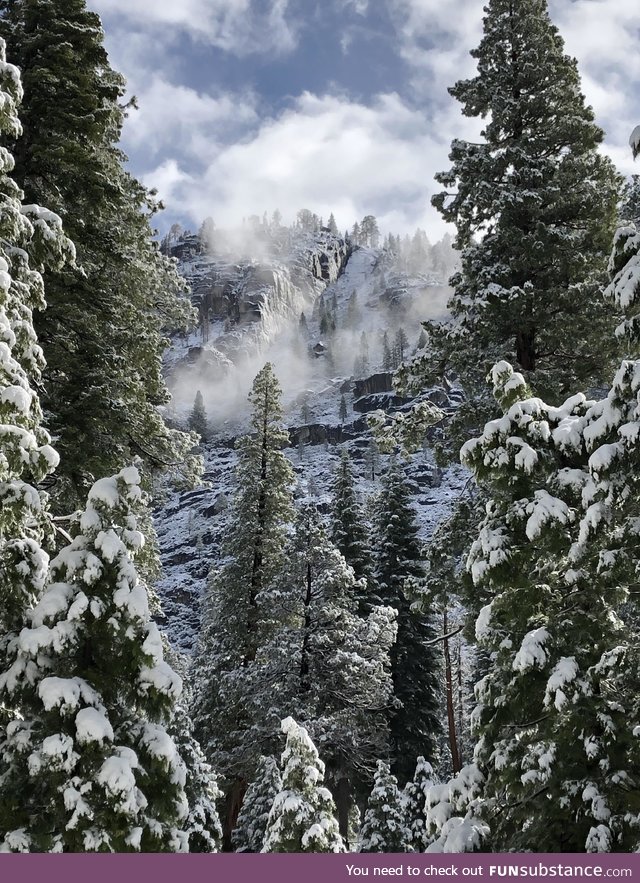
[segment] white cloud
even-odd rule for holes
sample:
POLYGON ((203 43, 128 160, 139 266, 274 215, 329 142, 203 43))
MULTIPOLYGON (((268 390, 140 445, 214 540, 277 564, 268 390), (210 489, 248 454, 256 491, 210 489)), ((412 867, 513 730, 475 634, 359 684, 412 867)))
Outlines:
POLYGON ((151 31, 161 32, 167 28, 184 30, 196 39, 240 56, 256 53, 285 53, 294 48, 297 41, 295 23, 289 9, 289 0, 267 0, 266 4, 255 0, 90 0, 91 7, 105 17, 121 17, 146 32, 151 31))
POLYGON ((126 128, 126 146, 135 150, 143 149, 150 160, 162 151, 179 145, 182 154, 198 159, 210 156, 223 133, 226 140, 239 136, 258 120, 255 104, 256 98, 251 94, 222 94, 215 96, 200 93, 189 87, 171 84, 159 76, 152 76, 141 90, 136 90, 139 109, 130 113, 126 128))
POLYGON ((179 174, 179 163, 162 167, 146 176, 146 183, 157 186, 168 207, 181 207, 196 223, 209 214, 220 223, 239 222, 244 216, 278 208, 291 220, 298 209, 306 207, 326 217, 333 211, 340 226, 345 227, 369 212, 377 215, 383 228, 395 232, 409 231, 420 225, 436 238, 446 229, 428 200, 437 187, 430 170, 446 167, 450 133, 464 134, 454 119, 442 120, 439 125, 427 120, 423 113, 409 107, 397 94, 379 95, 371 107, 337 96, 317 96, 304 92, 291 109, 276 118, 265 120, 252 136, 217 151, 202 177, 195 180, 179 174))

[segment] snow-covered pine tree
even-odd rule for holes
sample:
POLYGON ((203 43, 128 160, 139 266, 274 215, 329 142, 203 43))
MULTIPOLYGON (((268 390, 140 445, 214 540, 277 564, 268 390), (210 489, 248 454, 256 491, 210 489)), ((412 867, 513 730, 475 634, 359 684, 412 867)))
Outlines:
POLYGON ((429 613, 414 613, 404 591, 407 580, 420 578, 424 573, 421 551, 414 511, 411 507, 411 491, 400 463, 394 457, 383 480, 374 528, 375 568, 373 579, 373 596, 378 603, 398 609, 398 636, 391 653, 394 695, 400 705, 391 712, 390 723, 392 741, 391 754, 392 767, 403 783, 411 778, 416 757, 425 752, 433 755, 440 730, 439 699, 439 663, 437 649, 431 643, 435 637, 433 620, 429 613))
POLYGON ((406 824, 402 795, 399 789, 396 777, 391 774, 388 764, 383 761, 378 761, 373 787, 369 797, 360 834, 360 843, 359 852, 364 853, 401 853, 409 851, 409 834, 406 824))
POLYGON ((383 350, 382 365, 384 371, 391 371, 393 367, 393 358, 388 338, 388 333, 386 330, 383 335, 382 346, 383 350))
POLYGON ((192 411, 189 420, 189 428, 195 432, 203 442, 208 438, 208 424, 206 411, 202 394, 200 390, 197 390, 192 411))
MULTIPOLYGON (((506 363, 498 363, 491 374, 495 392, 504 416, 487 424, 483 435, 463 446, 462 457, 489 492, 490 500, 478 539, 472 547, 468 564, 475 584, 492 597, 477 619, 476 634, 480 645, 492 656, 489 671, 476 687, 477 707, 473 715, 476 734, 474 799, 464 824, 470 834, 472 817, 488 825, 484 844, 493 850, 564 851, 632 849, 638 840, 638 751, 631 733, 634 725, 620 699, 637 687, 633 649, 620 614, 629 589, 618 573, 610 581, 606 575, 617 554, 601 542, 614 518, 607 511, 598 477, 616 462, 617 446, 607 443, 588 454, 617 423, 616 414, 630 427, 617 399, 616 387, 603 403, 590 403, 579 393, 556 409, 531 396, 524 379, 506 363), (580 556, 580 542, 593 533, 588 556, 580 556), (588 508, 579 530, 581 511, 586 501, 588 508)), ((619 547, 623 531, 618 523, 613 548, 619 547)), ((618 378, 627 376, 624 365, 618 378)))
POLYGON ((165 726, 181 689, 181 680, 163 659, 162 639, 150 616, 146 586, 139 582, 134 560, 145 540, 137 528, 136 512, 142 500, 138 471, 130 466, 115 477, 98 480, 90 492, 86 508, 77 521, 74 540, 51 562, 51 582, 30 615, 30 624, 12 644, 10 666, 0 677, 2 699, 20 710, 20 717, 8 725, 0 738, 2 801, 0 805, 0 832, 5 850, 38 852, 61 851, 187 851, 185 824, 188 808, 185 792, 185 767, 165 726))
POLYGON ((229 847, 246 782, 252 778, 261 752, 277 738, 261 704, 263 686, 257 678, 255 660, 261 646, 270 639, 274 623, 270 593, 285 568, 287 536, 295 517, 292 500, 293 471, 282 450, 289 442, 288 432, 281 426, 281 391, 271 364, 267 364, 256 376, 249 399, 252 408, 251 433, 238 441, 237 487, 224 546, 227 560, 220 570, 212 574, 203 612, 203 624, 194 666, 194 700, 192 712, 198 739, 218 774, 224 777, 227 794, 227 812, 223 821, 225 845, 229 847))
POLYGON ((87 10, 85 0, 0 0, 0 34, 8 40, 9 60, 22 68, 25 87, 22 134, 10 133, 16 160, 15 177, 29 203, 44 205, 59 214, 78 251, 78 265, 44 271, 48 309, 34 320, 47 362, 41 396, 61 459, 51 501, 65 513, 81 504, 96 478, 116 472, 137 457, 151 470, 164 470, 191 479, 198 470, 194 436, 166 427, 158 406, 168 403, 169 396, 161 370, 161 357, 167 343, 164 330, 182 328, 192 316, 183 281, 153 241, 149 220, 157 206, 151 194, 126 171, 119 141, 125 116, 123 79, 109 67, 99 16, 87 10))
POLYGON ((288 739, 282 757, 282 790, 276 795, 269 815, 263 853, 343 853, 345 849, 338 827, 333 799, 330 792, 323 784, 325 769, 317 751, 306 730, 290 717, 282 721, 282 730, 288 739))
POLYGON ((222 837, 222 829, 215 801, 222 797, 215 773, 205 757, 199 744, 193 734, 193 723, 187 709, 184 697, 181 697, 176 706, 172 720, 168 730, 175 743, 179 755, 185 766, 186 777, 184 789, 189 811, 183 825, 187 839, 188 852, 193 853, 214 853, 219 851, 222 837))
POLYGON ((365 590, 359 599, 359 613, 365 613, 370 606, 367 589, 371 577, 372 563, 372 554, 369 544, 367 525, 363 509, 358 500, 355 488, 353 472, 348 450, 344 448, 341 453, 340 463, 335 475, 332 491, 332 512, 331 535, 332 540, 345 559, 348 565, 352 567, 357 580, 365 580, 365 590))
POLYGON ((387 721, 392 698, 390 652, 396 634, 395 611, 390 608, 370 607, 366 618, 357 615, 357 600, 363 591, 343 557, 329 540, 314 502, 305 501, 300 508, 293 542, 288 551, 288 565, 271 598, 270 608, 279 622, 271 642, 262 648, 258 662, 263 664, 256 678, 261 690, 263 716, 291 711, 304 723, 314 740, 322 744, 328 782, 336 801, 341 834, 346 841, 348 835, 349 812, 355 798, 366 795, 378 756, 388 752, 389 740, 387 721))
POLYGON ((400 327, 395 335, 394 344, 394 353, 395 353, 398 365, 405 361, 405 357, 408 353, 409 343, 406 333, 402 327, 400 327))
POLYGON ((262 756, 258 763, 254 779, 247 789, 244 796, 241 810, 238 816, 236 828, 233 833, 233 844, 236 852, 261 853, 264 843, 269 815, 276 795, 282 790, 282 778, 277 761, 273 756, 262 756))
MULTIPOLYGON (((53 531, 47 509, 47 496, 37 487, 57 466, 59 459, 42 424, 42 412, 36 388, 40 383, 44 360, 33 326, 33 312, 45 307, 43 281, 39 271, 44 265, 57 266, 73 258, 73 246, 63 233, 59 216, 37 206, 22 206, 21 191, 9 176, 13 168, 13 158, 4 146, 0 151, 0 546, 0 669, 5 667, 7 649, 24 624, 25 613, 41 595, 47 578, 49 559, 43 547, 50 544, 53 531)), ((6 62, 4 41, 0 39, 0 133, 5 140, 17 137, 22 133, 17 109, 23 95, 19 70, 6 62)))
POLYGON ((421 755, 417 760, 416 767, 413 779, 406 784, 403 794, 407 845, 410 851, 420 853, 425 852, 431 841, 426 822, 426 801, 429 790, 435 785, 435 778, 432 766, 421 755))
POLYGON ((457 373, 468 399, 457 415, 455 439, 458 447, 468 435, 465 425, 479 432, 494 408, 484 381, 492 365, 502 358, 516 364, 537 394, 559 403, 575 388, 602 382, 613 363, 609 339, 614 317, 600 295, 615 218, 620 181, 610 160, 597 150, 603 136, 582 96, 576 61, 564 54, 564 43, 549 18, 546 0, 489 0, 485 10, 483 39, 472 55, 479 63, 477 76, 457 82, 449 91, 461 104, 464 115, 487 119, 480 143, 454 140, 450 155, 452 167, 435 177, 446 189, 432 198, 445 220, 457 225, 456 247, 461 251, 462 270, 451 279, 455 290, 448 306, 454 321, 448 324, 427 323, 431 338, 421 357, 398 378, 399 388, 425 389, 450 370, 457 373), (571 325, 570 346, 566 334, 571 325))

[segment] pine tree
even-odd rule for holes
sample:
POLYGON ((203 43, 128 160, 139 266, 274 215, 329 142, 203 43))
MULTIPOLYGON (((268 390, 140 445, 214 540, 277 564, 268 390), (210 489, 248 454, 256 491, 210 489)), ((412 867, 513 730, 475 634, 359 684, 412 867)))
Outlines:
POLYGON ((183 828, 188 811, 185 789, 185 767, 165 726, 181 689, 181 680, 163 659, 162 639, 150 616, 146 586, 139 582, 134 561, 145 540, 137 528, 136 512, 142 497, 138 472, 131 466, 112 478, 101 479, 91 490, 86 508, 77 521, 74 540, 51 562, 50 583, 29 617, 30 625, 12 645, 11 665, 0 677, 0 694, 9 704, 20 709, 20 716, 2 732, 0 749, 3 800, 0 806, 0 832, 4 850, 37 852, 82 851, 187 851, 187 835, 183 828))
POLYGON ((393 459, 383 480, 374 533, 375 552, 374 596, 379 603, 398 609, 398 636, 391 655, 395 698, 401 706, 392 712, 390 719, 392 743, 391 753, 392 767, 402 781, 406 781, 412 776, 414 759, 425 751, 433 755, 440 726, 438 700, 439 665, 436 650, 431 643, 435 636, 431 615, 414 613, 404 591, 407 580, 421 577, 424 572, 415 515, 411 505, 411 492, 400 463, 393 459))
POLYGON ((344 395, 341 395, 339 407, 339 418, 342 424, 347 420, 348 416, 348 412, 346 400, 344 395))
POLYGON ((330 791, 323 786, 324 766, 306 730, 290 717, 282 721, 282 730, 287 736, 286 748, 282 755, 283 781, 282 789, 276 796, 269 816, 265 840, 262 853, 341 853, 345 851, 335 815, 335 807, 330 791))
MULTIPOLYGON (((40 271, 46 265, 57 266, 73 258, 73 245, 64 237, 59 216, 36 206, 22 207, 20 190, 9 176, 13 166, 11 154, 3 147, 0 159, 0 557, 0 670, 4 669, 6 652, 24 624, 25 613, 41 595, 47 578, 49 560, 45 548, 52 545, 53 531, 48 512, 47 495, 37 489, 58 465, 59 459, 42 424, 42 410, 36 389, 40 386, 44 360, 33 326, 33 312, 45 307, 43 281, 40 271)), ((5 61, 4 41, 0 39, 0 132, 4 138, 16 138, 21 130, 17 109, 23 95, 19 72, 5 61)))
POLYGON ((219 851, 222 837, 222 830, 215 802, 222 796, 214 771, 207 762, 200 746, 193 734, 193 724, 183 697, 178 703, 168 732, 173 739, 179 755, 185 766, 186 779, 184 789, 189 811, 183 826, 186 834, 189 853, 214 853, 219 851))
POLYGON ((264 843, 269 815, 276 795, 281 791, 283 786, 282 779, 276 759, 272 756, 262 756, 258 763, 254 780, 249 786, 244 796, 241 810, 238 816, 237 825, 233 833, 233 842, 236 852, 261 853, 264 843))
POLYGON ((357 608, 365 587, 356 581, 352 570, 327 536, 315 504, 306 500, 300 508, 293 541, 288 551, 288 565, 272 596, 270 606, 274 620, 278 621, 271 642, 262 648, 259 661, 263 665, 257 678, 262 690, 262 705, 267 715, 292 711, 302 720, 313 738, 322 744, 328 779, 337 805, 340 830, 343 838, 347 838, 349 812, 354 798, 364 793, 378 757, 388 751, 389 739, 387 721, 392 689, 389 653, 396 635, 395 610, 370 606, 366 618, 358 615, 357 608))
MULTIPOLYGON (((365 587, 371 579, 372 561, 372 553, 369 546, 365 516, 356 494, 352 467, 347 448, 341 452, 341 460, 335 475, 333 487, 331 538, 348 563, 353 569, 357 580, 365 579, 365 587)), ((359 598, 360 612, 364 613, 369 605, 366 597, 359 598)))
POLYGON ((405 821, 407 836, 407 845, 410 851, 421 853, 425 852, 431 841, 426 822, 426 802, 428 793, 434 784, 434 773, 432 767, 423 756, 418 757, 413 779, 406 784, 403 795, 404 799, 405 821))
POLYGON ((373 248, 377 248, 379 244, 380 234, 376 218, 371 215, 367 215, 363 219, 360 225, 360 234, 361 244, 373 248))
POLYGON ((164 329, 179 329, 192 319, 183 281, 152 240, 149 218, 157 207, 151 194, 124 169, 125 158, 118 146, 126 111, 122 104, 124 80, 109 67, 99 17, 88 11, 84 0, 0 0, 0 32, 9 42, 10 59, 24 71, 23 135, 15 140, 16 178, 29 203, 45 205, 59 214, 77 249, 78 265, 47 269, 44 276, 49 308, 34 323, 47 360, 42 397, 61 460, 54 489, 56 505, 67 511, 82 501, 97 476, 114 473, 137 457, 149 468, 193 479, 198 463, 191 453, 195 438, 165 425, 158 408, 170 399, 161 370, 161 357, 166 345, 164 329))
POLYGON ((208 438, 208 425, 207 416, 201 391, 197 390, 194 405, 189 420, 189 428, 196 433, 203 442, 208 438))
POLYGON ((639 768, 627 707, 634 708, 638 683, 635 639, 619 615, 628 596, 630 576, 624 565, 624 519, 617 521, 618 500, 634 497, 627 473, 619 471, 626 437, 632 426, 622 406, 625 386, 637 363, 626 362, 620 370, 608 399, 593 404, 581 394, 572 396, 560 407, 551 407, 531 395, 523 376, 501 362, 492 371, 493 387, 504 416, 488 424, 482 435, 463 446, 463 458, 491 493, 485 519, 467 562, 475 585, 492 596, 478 616, 475 636, 491 657, 491 668, 475 689, 478 705, 474 713, 478 743, 473 757, 481 779, 480 801, 472 811, 488 826, 487 842, 496 852, 508 847, 536 851, 602 851, 634 849, 638 839, 640 805, 636 799, 639 768), (618 436, 618 418, 625 428, 618 436), (616 488, 612 476, 623 479, 616 488))
POLYGON ((486 8, 483 40, 472 54, 478 63, 478 76, 457 82, 449 91, 461 102, 463 114, 487 119, 480 143, 453 141, 450 155, 451 169, 436 176, 446 189, 432 199, 445 220, 457 225, 456 248, 461 251, 462 270, 453 276, 454 293, 449 304, 453 324, 429 323, 429 344, 420 360, 399 379, 407 389, 413 381, 423 389, 452 370, 458 375, 468 398, 455 423, 479 431, 494 408, 484 381, 492 365, 502 358, 516 364, 537 394, 559 403, 576 386, 601 383, 612 363, 611 312, 600 296, 616 211, 620 181, 610 160, 597 150, 603 136, 582 96, 576 62, 564 54, 564 43, 549 18, 546 0, 490 0, 486 8))
POLYGON ((398 364, 403 362, 408 351, 409 343, 406 333, 402 327, 398 329, 395 338, 394 345, 394 349, 397 354, 397 360, 398 364))
POLYGON ((402 797, 398 787, 397 779, 390 772, 389 765, 382 761, 378 761, 373 788, 369 797, 360 835, 360 853, 400 853, 408 851, 408 834, 405 823, 405 815, 402 803, 402 797))
POLYGON ((333 213, 331 213, 327 222, 327 226, 330 232, 334 235, 338 235, 338 229, 336 221, 333 213))
POLYGON ((382 366, 384 371, 390 371, 393 367, 393 360, 387 332, 385 331, 383 335, 382 345, 383 347, 383 355, 382 366))
POLYGON ((415 351, 417 352, 425 348, 428 342, 428 336, 425 329, 422 328, 419 336, 417 341, 415 351))
POLYGON ((215 769, 227 781, 227 813, 223 822, 226 846, 230 841, 245 784, 253 775, 261 750, 276 737, 258 697, 262 697, 256 660, 259 649, 270 637, 273 619, 269 594, 284 570, 288 527, 294 520, 292 500, 293 471, 282 451, 289 441, 288 433, 282 426, 281 392, 271 364, 267 364, 256 377, 249 398, 252 407, 251 434, 238 441, 237 493, 233 503, 224 548, 227 560, 221 569, 213 573, 204 606, 202 630, 196 655, 193 715, 198 738, 215 769))

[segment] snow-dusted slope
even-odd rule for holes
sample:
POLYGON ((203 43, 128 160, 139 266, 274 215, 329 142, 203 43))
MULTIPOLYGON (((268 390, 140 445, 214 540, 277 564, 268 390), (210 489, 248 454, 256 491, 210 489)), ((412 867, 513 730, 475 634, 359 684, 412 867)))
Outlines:
MULTIPOLYGON (((171 639, 184 650, 192 649, 199 627, 199 604, 211 568, 219 564, 229 501, 233 493, 234 440, 247 429, 248 407, 245 399, 254 376, 266 361, 273 361, 284 390, 285 417, 293 444, 288 452, 298 478, 300 493, 315 496, 322 511, 329 511, 331 480, 343 446, 349 449, 362 498, 372 502, 388 460, 373 449, 364 412, 374 406, 392 410, 411 406, 391 393, 391 372, 383 370, 383 333, 392 341, 400 327, 406 332, 412 352, 420 330, 419 319, 443 314, 447 289, 436 275, 412 276, 399 273, 381 250, 361 248, 350 253, 342 241, 323 233, 317 237, 302 237, 274 262, 271 256, 261 261, 231 261, 198 253, 193 243, 182 248, 182 268, 192 285, 194 301, 200 308, 202 319, 197 335, 175 341, 168 368, 176 399, 176 415, 185 419, 198 387, 204 393, 211 433, 204 447, 206 485, 186 493, 168 489, 165 503, 157 512, 156 522, 164 570, 159 590, 171 639), (354 376, 354 364, 363 345, 363 331, 368 353, 365 375, 354 376), (322 332, 322 311, 334 318, 336 328, 328 334, 322 332), (339 418, 340 400, 344 396, 348 417, 339 418)), ((464 486, 466 475, 460 467, 442 473, 434 464, 431 451, 427 448, 406 467, 415 488, 415 506, 425 540, 464 486)))

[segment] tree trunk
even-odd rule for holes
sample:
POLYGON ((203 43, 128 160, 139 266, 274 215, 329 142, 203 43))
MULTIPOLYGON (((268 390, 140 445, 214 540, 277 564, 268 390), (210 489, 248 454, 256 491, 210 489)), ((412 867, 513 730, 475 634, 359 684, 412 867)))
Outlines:
POLYGON ((232 784, 225 803, 225 814, 223 820, 223 830, 222 851, 227 852, 233 852, 232 833, 236 826, 238 817, 247 787, 247 781, 238 775, 234 780, 232 784))
MULTIPOLYGON (((461 768, 457 738, 455 712, 453 696, 453 678, 449 640, 446 636, 443 643, 443 649, 445 665, 446 698, 449 742, 452 760, 453 773, 455 774, 459 772, 461 768)), ((444 634, 447 635, 448 631, 448 615, 445 607, 443 618, 443 624, 444 634)))
POLYGON ((528 329, 522 329, 518 330, 516 338, 516 353, 518 365, 524 370, 529 371, 534 371, 536 366, 535 343, 535 330, 530 328, 528 329))
POLYGON ((351 790, 349 781, 345 776, 340 775, 333 790, 333 794, 336 806, 338 824, 340 833, 348 851, 353 844, 349 844, 349 815, 351 807, 351 790))

